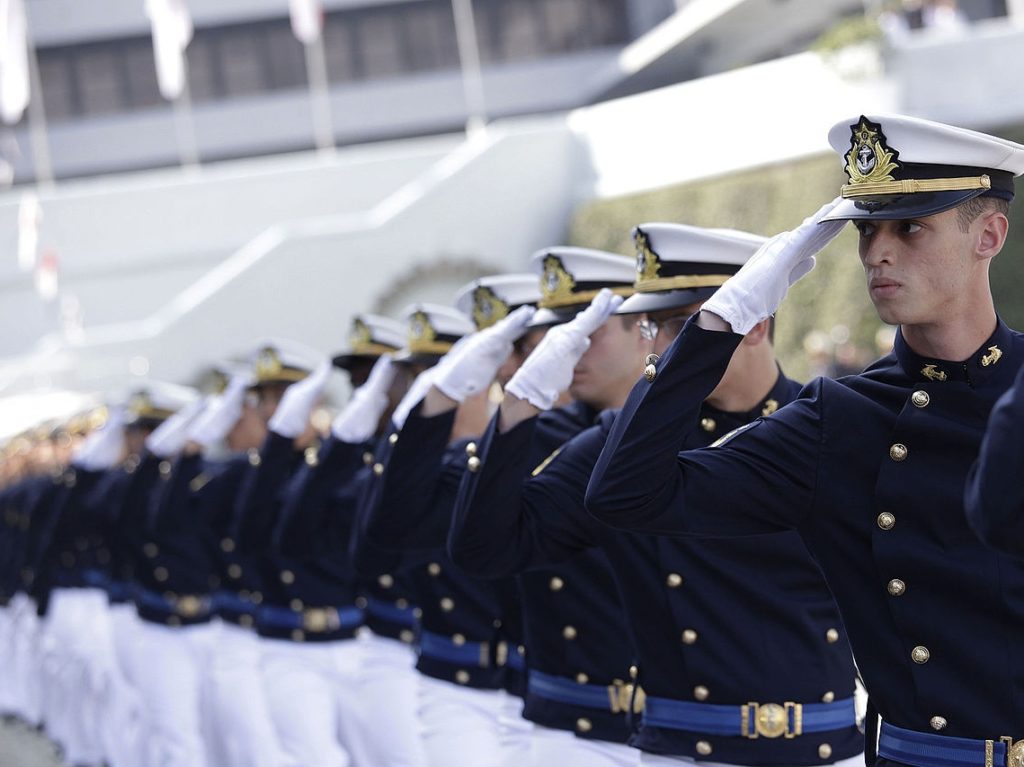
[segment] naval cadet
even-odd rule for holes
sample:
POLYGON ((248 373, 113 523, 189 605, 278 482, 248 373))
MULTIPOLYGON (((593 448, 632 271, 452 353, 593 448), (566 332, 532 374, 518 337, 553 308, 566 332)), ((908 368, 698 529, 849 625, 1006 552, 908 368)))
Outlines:
MULTIPOLYGON (((862 738, 855 722, 853 661, 835 605, 816 565, 795 533, 694 542, 620 533, 599 523, 584 512, 586 485, 615 414, 605 411, 596 424, 561 446, 547 463, 533 471, 523 460, 538 423, 537 397, 527 390, 528 398, 508 397, 480 446, 478 471, 467 479, 460 494, 452 546, 458 560, 481 572, 495 574, 547 565, 596 547, 607 556, 624 601, 637 656, 630 674, 640 715, 630 744, 644 751, 640 764, 669 764, 696 760, 732 764, 813 764, 858 762, 862 738)), ((617 310, 623 319, 636 322, 655 346, 647 362, 647 375, 657 375, 655 362, 691 314, 762 245, 765 239, 744 233, 668 224, 644 224, 634 230, 637 258, 635 293, 617 310)), ((703 405, 688 440, 692 446, 707 445, 735 427, 772 412, 794 398, 800 387, 780 372, 770 343, 770 320, 762 321, 747 334, 731 362, 727 375, 703 405)), ((600 689, 568 677, 547 675, 530 680, 564 696, 600 698, 600 689)), ((545 361, 543 344, 523 369, 543 363, 551 375, 568 377, 576 359, 559 349, 545 361)))
POLYGON ((519 763, 529 746, 524 727, 509 728, 508 723, 520 721, 521 698, 511 698, 506 692, 521 695, 524 685, 522 657, 517 650, 523 643, 515 584, 510 579, 486 581, 467 575, 452 565, 445 551, 452 506, 460 477, 465 470, 467 445, 481 433, 487 419, 491 386, 505 384, 519 362, 516 348, 540 296, 535 274, 489 276, 473 281, 458 292, 455 306, 472 318, 477 332, 428 372, 432 385, 422 409, 418 402, 400 430, 393 430, 382 476, 366 499, 365 539, 382 549, 401 552, 401 567, 426 566, 428 577, 414 580, 417 604, 421 610, 417 670, 422 676, 419 688, 419 712, 430 765, 497 765, 519 763), (458 404, 458 409, 444 405, 444 416, 421 418, 438 387, 448 393, 444 401, 458 404), (453 437, 453 430, 466 436, 453 437))
POLYGON ((1024 619, 1017 596, 1024 580, 1020 562, 982 545, 968 527, 962 503, 965 480, 979 449, 989 411, 1014 379, 1024 359, 1024 338, 997 319, 989 286, 989 264, 1005 243, 1014 176, 1024 172, 1024 146, 980 133, 904 116, 864 116, 835 125, 828 137, 849 175, 839 197, 795 230, 772 239, 704 304, 659 362, 654 381, 639 380, 613 427, 588 486, 587 508, 601 520, 615 527, 671 535, 749 535, 795 528, 818 561, 838 603, 873 707, 882 718, 875 754, 874 715, 868 719, 868 764, 925 766, 1019 764, 1024 749, 1020 646, 1024 619), (704 400, 717 386, 743 334, 775 311, 790 285, 813 267, 813 257, 849 219, 855 223, 870 296, 882 321, 899 325, 894 351, 857 376, 812 381, 795 401, 706 448, 679 452, 704 400))

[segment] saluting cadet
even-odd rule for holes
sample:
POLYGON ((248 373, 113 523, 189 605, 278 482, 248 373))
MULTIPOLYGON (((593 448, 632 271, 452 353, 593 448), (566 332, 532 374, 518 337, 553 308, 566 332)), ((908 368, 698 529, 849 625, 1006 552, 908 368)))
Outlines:
MULTIPOLYGON (((534 724, 527 764, 543 765, 556 763, 637 764, 637 753, 623 745, 629 733, 626 718, 631 702, 626 679, 634 655, 611 573, 601 552, 587 552, 547 570, 524 574, 520 579, 528 679, 524 716, 534 724), (544 682, 562 676, 572 689, 566 692, 544 682), (579 691, 592 692, 588 699, 579 691)), ((535 443, 524 446, 517 482, 543 462, 570 437, 590 426, 600 410, 621 403, 627 392, 636 366, 649 348, 634 323, 608 318, 610 302, 603 308, 593 308, 569 326, 588 325, 584 336, 594 333, 595 340, 576 377, 571 373, 562 380, 536 380, 551 404, 565 402, 566 390, 577 401, 550 412, 535 443)), ((542 298, 531 324, 539 326, 563 323, 573 318, 602 287, 632 293, 632 261, 619 255, 577 248, 548 248, 535 254, 530 264, 540 278, 542 298)), ((451 402, 460 385, 493 371, 494 363, 481 333, 480 344, 457 350, 427 397, 421 412, 410 417, 409 425, 419 421, 413 434, 444 416, 444 395, 451 402)), ((481 467, 479 449, 475 443, 464 460, 471 475, 481 467)), ((559 335, 568 326, 547 331, 559 335)))
MULTIPOLYGON (((568 380, 586 344, 573 323, 552 331, 509 385, 509 394, 479 448, 479 468, 465 480, 457 505, 451 550, 457 561, 482 574, 506 573, 562 561, 595 546, 604 551, 617 580, 636 647, 635 663, 630 673, 640 717, 631 744, 644 750, 640 764, 671 764, 709 759, 717 763, 799 765, 860 762, 861 734, 857 728, 853 696, 855 672, 838 613, 823 578, 797 534, 782 533, 731 540, 680 541, 614 531, 589 517, 583 508, 587 482, 616 413, 606 410, 596 424, 561 446, 546 464, 532 472, 525 460, 546 402, 535 394, 533 381, 568 380), (790 700, 816 701, 795 719, 790 700)), ((612 320, 636 322, 654 345, 647 372, 688 318, 765 240, 745 233, 666 224, 644 224, 633 231, 637 252, 635 291, 612 320)), ((795 397, 800 386, 780 373, 770 342, 770 319, 752 328, 731 361, 728 373, 695 415, 700 427, 689 429, 689 445, 702 447, 740 424, 771 413, 795 397)), ((530 678, 563 695, 600 700, 603 690, 566 675, 530 678)))
MULTIPOLYGON (((367 539, 365 528, 369 510, 367 501, 383 474, 394 439, 379 439, 374 451, 364 455, 370 471, 360 503, 350 545, 353 562, 360 576, 361 604, 365 606, 369 631, 365 639, 364 688, 371 719, 376 722, 375 731, 382 744, 390 747, 391 764, 401 763, 400 750, 416 748, 420 765, 428 764, 427 750, 424 746, 418 708, 420 676, 416 671, 417 655, 415 646, 420 610, 414 601, 431 577, 426 563, 404 568, 400 553, 384 550, 367 539)), ((451 307, 429 303, 418 303, 405 308, 402 313, 407 329, 406 346, 392 358, 408 376, 417 376, 391 416, 392 422, 400 429, 413 405, 422 399, 428 378, 420 373, 436 364, 453 346, 474 329, 472 322, 461 312, 451 307)), ((340 441, 349 446, 357 434, 350 434, 340 441)))
POLYGON ((1024 540, 1020 535, 1024 517, 1024 492, 1019 474, 1024 464, 1024 367, 1014 384, 999 400, 993 409, 981 447, 979 458, 970 473, 965 493, 965 503, 968 522, 979 538, 991 546, 1018 557, 1024 554, 1024 540))
MULTIPOLYGON (((772 239, 704 304, 659 362, 654 381, 640 380, 613 426, 588 488, 587 505, 592 514, 615 527, 674 535, 744 535, 796 529, 821 566, 841 610, 871 701, 882 718, 876 754, 868 753, 869 764, 921 766, 1018 764, 1024 744, 1017 741, 1024 718, 1020 647, 1024 628, 1018 595, 1024 576, 1020 562, 985 547, 968 528, 962 505, 964 484, 993 404, 1012 382, 1024 358, 1024 339, 997 319, 989 287, 988 266, 1004 245, 1014 175, 1024 172, 1024 147, 979 133, 903 116, 871 116, 839 123, 828 136, 850 176, 841 196, 795 230, 772 239), (849 220, 855 221, 870 295, 882 320, 899 325, 894 352, 860 374, 835 381, 817 378, 795 401, 769 417, 755 420, 710 448, 680 452, 703 401, 718 384, 742 335, 775 311, 789 286, 813 267, 813 256, 849 220)), ((873 726, 868 726, 867 750, 874 751, 873 726)), ((807 711, 807 699, 792 702, 807 711)))
POLYGON ((486 276, 467 285, 456 295, 456 306, 473 319, 477 332, 423 375, 459 403, 458 411, 446 406, 444 417, 423 419, 414 412, 401 430, 392 430, 387 455, 377 457, 385 468, 365 500, 365 540, 385 550, 401 552, 399 568, 426 565, 427 578, 414 579, 415 599, 421 611, 419 637, 419 717, 430 765, 490 765, 519 764, 528 746, 519 715, 521 699, 510 700, 505 691, 522 694, 524 683, 518 648, 523 643, 515 586, 511 581, 481 581, 453 567, 445 551, 452 506, 460 478, 466 467, 466 445, 480 434, 488 416, 488 399, 492 384, 505 384, 519 361, 515 348, 540 296, 535 274, 486 276), (476 360, 471 370, 456 361, 466 359, 476 360))

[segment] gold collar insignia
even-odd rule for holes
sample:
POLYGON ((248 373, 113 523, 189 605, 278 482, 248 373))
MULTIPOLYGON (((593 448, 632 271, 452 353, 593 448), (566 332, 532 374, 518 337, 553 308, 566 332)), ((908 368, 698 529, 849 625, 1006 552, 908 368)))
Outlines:
POLYGON ((987 367, 998 362, 1001 358, 1003 353, 998 346, 995 345, 988 347, 989 354, 982 356, 981 361, 982 366, 987 367))
POLYGON ((930 380, 942 382, 947 380, 947 373, 937 368, 935 364, 926 364, 919 373, 930 380))

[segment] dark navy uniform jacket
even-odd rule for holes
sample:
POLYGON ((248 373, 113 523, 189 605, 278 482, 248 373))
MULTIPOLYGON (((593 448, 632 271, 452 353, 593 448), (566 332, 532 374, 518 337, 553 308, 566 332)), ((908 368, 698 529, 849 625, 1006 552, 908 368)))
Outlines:
MULTIPOLYGON (((543 469, 521 482, 527 465, 521 457, 535 436, 538 418, 528 420, 501 434, 494 419, 483 442, 483 465, 476 475, 467 477, 460 496, 451 546, 456 559, 483 573, 512 572, 560 561, 593 547, 601 547, 619 584, 637 650, 638 680, 647 697, 737 706, 751 702, 832 702, 853 696, 855 670, 838 612, 820 572, 797 535, 789 532, 736 539, 691 541, 622 533, 597 522, 583 509, 587 483, 616 415, 607 410, 595 425, 567 442, 543 469)), ((739 737, 739 710, 736 737, 710 736, 704 732, 659 727, 642 720, 630 744, 648 751, 737 764, 814 764, 850 757, 862 749, 862 736, 851 717, 846 727, 803 737, 753 740, 739 737)), ((684 444, 699 446, 792 400, 800 386, 780 375, 761 403, 748 413, 726 413, 705 404, 686 430, 684 444)))
MULTIPOLYGON (((627 682, 635 656, 618 591, 606 556, 597 549, 581 550, 548 562, 546 568, 519 575, 527 652, 527 666, 530 674, 537 672, 597 688, 606 688, 603 710, 560 701, 531 692, 527 693, 523 716, 544 726, 572 731, 582 737, 625 743, 629 736, 627 715, 632 697, 627 682)), ((500 515, 508 496, 515 496, 524 477, 547 462, 570 438, 592 426, 598 412, 581 402, 545 413, 533 420, 530 437, 517 444, 517 450, 504 467, 495 463, 494 470, 501 473, 501 480, 483 485, 477 500, 483 518, 495 511, 494 525, 481 517, 480 547, 507 557, 506 546, 515 548, 517 541, 507 538, 500 515)), ((492 577, 518 572, 521 568, 492 567, 488 556, 466 556, 458 545, 450 549, 455 561, 469 571, 492 577)), ((463 508, 465 489, 481 474, 466 472, 456 509, 463 508)), ((482 446, 483 473, 491 469, 486 453, 493 429, 493 423, 482 446)), ((450 536, 458 535, 458 510, 450 536)))
POLYGON ((613 526, 668 535, 748 535, 796 529, 821 566, 841 610, 865 685, 883 719, 899 728, 981 740, 1024 735, 1024 602, 1024 572, 1020 562, 984 546, 967 526, 962 504, 965 480, 978 451, 988 415, 997 398, 1008 388, 1024 359, 1024 338, 1001 323, 980 349, 963 363, 922 358, 897 334, 894 352, 860 374, 836 381, 821 378, 806 386, 799 398, 770 417, 757 420, 717 446, 678 453, 702 402, 721 378, 740 337, 730 333, 705 331, 691 321, 661 360, 656 380, 638 382, 613 427, 590 482, 586 506, 595 516, 613 526))
POLYGON ((992 412, 977 462, 970 473, 965 494, 965 506, 969 524, 982 540, 995 548, 1019 556, 1024 555, 1024 478, 1020 475, 1024 467, 1024 368, 1022 368, 1013 387, 1000 398, 992 412))
POLYGON ((416 668, 427 676, 482 689, 506 688, 515 694, 524 694, 525 676, 508 666, 509 653, 516 653, 523 642, 516 585, 511 579, 485 580, 466 574, 452 564, 445 549, 452 508, 460 480, 466 468, 467 452, 475 452, 475 444, 464 438, 448 444, 456 411, 424 419, 415 408, 400 431, 389 437, 389 452, 383 473, 366 498, 364 514, 365 539, 381 549, 401 552, 401 568, 425 565, 426 577, 417 577, 413 582, 416 603, 420 610, 420 628, 424 638, 416 668))
POLYGON ((37 600, 42 596, 35 584, 36 573, 41 562, 44 529, 54 497, 63 485, 64 473, 59 471, 52 475, 29 476, 4 489, 0 501, 0 506, 3 510, 6 549, 3 554, 4 596, 8 599, 18 592, 34 595, 37 600))

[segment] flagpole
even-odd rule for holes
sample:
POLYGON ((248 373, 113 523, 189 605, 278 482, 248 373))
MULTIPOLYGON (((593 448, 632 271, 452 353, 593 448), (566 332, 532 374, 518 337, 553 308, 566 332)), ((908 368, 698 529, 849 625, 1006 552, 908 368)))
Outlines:
POLYGON ((182 167, 189 170, 198 169, 200 165, 200 160, 191 100, 187 58, 182 51, 183 81, 181 93, 172 102, 180 161, 182 167))
POLYGON ((36 49, 29 31, 26 17, 26 46, 29 70, 30 96, 27 107, 29 139, 32 151, 36 183, 41 189, 51 189, 54 184, 54 176, 48 138, 47 123, 42 95, 41 80, 36 49))
POLYGON ((466 132, 470 136, 486 127, 486 110, 481 65, 472 4, 472 0, 452 0, 453 13, 467 115, 466 132))
POLYGON ((329 153, 335 149, 335 138, 331 111, 330 94, 323 37, 322 33, 304 45, 314 139, 318 150, 329 153))

